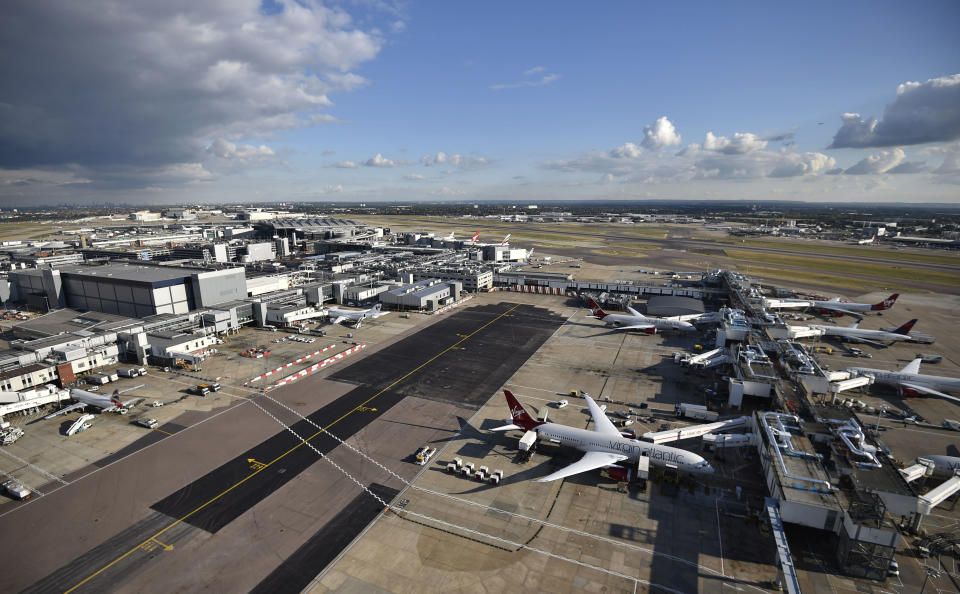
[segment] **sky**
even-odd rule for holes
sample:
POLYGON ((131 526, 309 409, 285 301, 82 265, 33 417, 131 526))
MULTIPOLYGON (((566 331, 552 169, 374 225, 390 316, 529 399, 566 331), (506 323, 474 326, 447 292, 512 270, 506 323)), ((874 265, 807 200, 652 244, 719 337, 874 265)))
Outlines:
POLYGON ((283 201, 471 201, 723 199, 873 202, 960 202, 960 4, 954 1, 886 2, 686 2, 680 3, 464 2, 364 0, 333 2, 270 0, 85 0, 10 0, 0 10, 0 207, 73 203, 175 204, 283 201))

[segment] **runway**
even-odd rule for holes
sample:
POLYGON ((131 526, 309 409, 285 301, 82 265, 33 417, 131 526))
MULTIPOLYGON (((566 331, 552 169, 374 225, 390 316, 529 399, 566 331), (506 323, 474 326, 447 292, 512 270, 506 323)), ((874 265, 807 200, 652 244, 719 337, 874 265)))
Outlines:
MULTIPOLYGON (((17 513, 1 520, 0 527, 8 536, 0 552, 12 567, 25 567, 5 589, 18 590, 33 584, 35 591, 140 590, 145 580, 154 589, 192 588, 202 583, 233 590, 295 589, 293 583, 307 584, 383 507, 350 480, 321 461, 317 453, 250 403, 208 423, 213 434, 254 425, 260 438, 211 467, 203 449, 194 449, 195 457, 180 463, 209 470, 150 501, 144 499, 158 489, 140 488, 119 467, 135 463, 140 454, 102 470, 100 482, 117 483, 137 504, 128 514, 137 519, 115 533, 102 533, 91 516, 64 523, 65 530, 48 530, 41 546, 56 547, 62 542, 72 543, 71 529, 88 544, 59 565, 16 565, 17 549, 17 513), (286 515, 304 517, 297 529, 271 530, 269 522, 286 515), (183 572, 203 566, 204 575, 199 583, 185 578, 183 572), (257 551, 269 547, 270 555, 257 557, 257 551), (251 559, 238 569, 236 558, 251 559)), ((328 379, 312 378, 268 394, 284 402, 316 401, 318 386, 348 382, 355 385, 307 414, 313 423, 345 440, 363 432, 366 440, 389 434, 392 443, 370 443, 367 448, 392 452, 395 458, 381 461, 409 480, 420 467, 401 462, 428 436, 460 427, 456 416, 479 408, 564 321, 557 314, 531 306, 502 303, 463 310, 342 369, 328 379), (421 425, 380 418, 402 416, 408 401, 423 418, 421 425)), ((335 458, 389 500, 403 483, 377 470, 342 447, 338 441, 307 422, 258 395, 255 402, 285 422, 312 447, 335 458)), ((32 508, 48 517, 48 526, 58 526, 57 515, 84 513, 53 507, 42 499, 32 508)), ((148 451, 159 457, 189 433, 166 438, 148 451)), ((63 491, 91 489, 91 481, 80 480, 63 491)))

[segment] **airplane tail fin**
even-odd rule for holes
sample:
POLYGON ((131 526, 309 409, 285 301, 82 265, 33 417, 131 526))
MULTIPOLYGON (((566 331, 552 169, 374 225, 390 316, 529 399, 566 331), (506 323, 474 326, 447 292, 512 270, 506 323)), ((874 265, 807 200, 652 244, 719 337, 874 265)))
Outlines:
POLYGON ((510 390, 503 390, 508 404, 514 424, 525 430, 530 430, 540 425, 544 425, 544 422, 538 421, 531 417, 512 393, 510 390))
POLYGON ((591 310, 591 314, 598 319, 603 319, 607 315, 595 301, 592 297, 589 300, 589 305, 591 310))
POLYGON ((881 302, 873 305, 871 309, 875 311, 882 310, 891 309, 899 296, 899 294, 894 294, 889 297, 881 302))
POLYGON ((116 406, 121 408, 123 407, 123 403, 119 399, 119 390, 114 390, 114 391, 110 398, 111 403, 112 403, 116 406))
POLYGON ((917 319, 912 319, 891 332, 898 334, 906 335, 910 332, 917 321, 917 319))
POLYGON ((475 232, 470 241, 473 243, 475 243, 478 239, 480 234, 479 230, 478 232, 475 232))

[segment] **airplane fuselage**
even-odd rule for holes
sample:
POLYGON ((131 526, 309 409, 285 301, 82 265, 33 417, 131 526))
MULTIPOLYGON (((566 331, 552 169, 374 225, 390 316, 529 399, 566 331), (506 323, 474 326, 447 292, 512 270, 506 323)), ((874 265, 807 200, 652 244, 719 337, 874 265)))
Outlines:
POLYGON ((960 392, 960 378, 955 378, 921 374, 913 374, 896 371, 890 371, 867 368, 853 367, 845 369, 863 375, 869 375, 873 377, 875 383, 891 385, 914 384, 945 392, 960 392))
POLYGON ((847 338, 856 338, 872 340, 904 341, 910 338, 908 335, 878 330, 872 330, 853 328, 848 328, 820 325, 811 325, 810 328, 821 330, 824 336, 835 336, 847 338))
POLYGON ((683 331, 695 331, 695 328, 688 322, 679 320, 656 318, 651 318, 620 314, 606 314, 602 321, 609 325, 618 327, 645 324, 651 324, 658 331, 670 330, 683 331))
POLYGON ((674 465, 681 470, 700 473, 712 473, 713 469, 704 458, 694 453, 677 448, 621 437, 604 435, 591 430, 577 428, 548 422, 535 428, 539 438, 585 452, 597 451, 628 456, 625 461, 635 465, 641 456, 649 457, 651 464, 659 466, 674 465))

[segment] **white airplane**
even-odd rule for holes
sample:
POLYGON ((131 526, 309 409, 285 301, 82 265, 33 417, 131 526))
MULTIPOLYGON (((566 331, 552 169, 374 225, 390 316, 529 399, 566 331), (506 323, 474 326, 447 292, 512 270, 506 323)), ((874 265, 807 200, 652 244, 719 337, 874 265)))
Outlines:
POLYGON ((120 414, 126 414, 129 408, 141 400, 143 398, 135 398, 122 403, 118 395, 143 387, 143 384, 121 390, 115 390, 112 395, 106 396, 80 389, 70 389, 70 398, 76 402, 44 417, 50 419, 69 412, 91 406, 100 408, 102 412, 116 412, 120 414))
POLYGON ((328 313, 331 323, 338 324, 345 321, 349 323, 353 323, 355 328, 360 328, 361 324, 364 319, 374 319, 385 315, 390 312, 381 312, 382 305, 378 303, 371 308, 366 310, 349 310, 333 308, 328 309, 328 313))
POLYGON ((891 371, 868 368, 856 367, 845 368, 846 371, 865 376, 873 377, 875 383, 885 384, 898 387, 902 394, 909 396, 919 394, 942 397, 960 404, 960 398, 948 395, 946 392, 960 393, 960 378, 954 378, 920 374, 919 372, 922 359, 916 358, 899 371, 891 371))
POLYGON ((508 246, 509 244, 508 242, 511 235, 509 234, 507 234, 501 242, 500 245, 503 246, 508 246))
POLYGON ((825 325, 812 325, 808 328, 822 331, 824 336, 835 336, 853 341, 863 342, 881 346, 887 346, 878 341, 887 341, 896 342, 910 339, 909 333, 918 319, 912 319, 898 328, 889 331, 879 330, 858 329, 859 320, 848 327, 840 327, 825 325))
POLYGON ((794 299, 765 299, 763 304, 765 308, 777 309, 800 308, 812 308, 832 311, 841 314, 861 315, 856 312, 879 311, 891 309, 899 296, 899 294, 895 294, 876 304, 866 304, 841 301, 839 297, 827 301, 794 299))
POLYGON ((659 331, 672 330, 689 332, 697 330, 690 322, 678 319, 646 317, 628 306, 629 315, 619 314, 608 314, 602 310, 598 304, 591 298, 589 302, 591 310, 591 317, 604 321, 609 326, 613 326, 615 330, 638 330, 650 334, 655 334, 659 331))
POLYGON ((456 238, 454 236, 456 231, 452 231, 448 234, 450 235, 445 236, 441 239, 445 241, 452 241, 456 238))
POLYGON ((581 460, 536 481, 548 482, 596 469, 622 465, 636 465, 641 456, 648 457, 652 465, 663 466, 669 464, 688 472, 709 474, 715 472, 710 464, 701 456, 685 450, 624 437, 604 412, 589 395, 584 394, 594 425, 594 430, 576 428, 532 418, 509 390, 503 390, 510 409, 513 423, 502 427, 495 428, 494 432, 517 429, 537 432, 538 438, 581 450, 584 454, 581 460))

